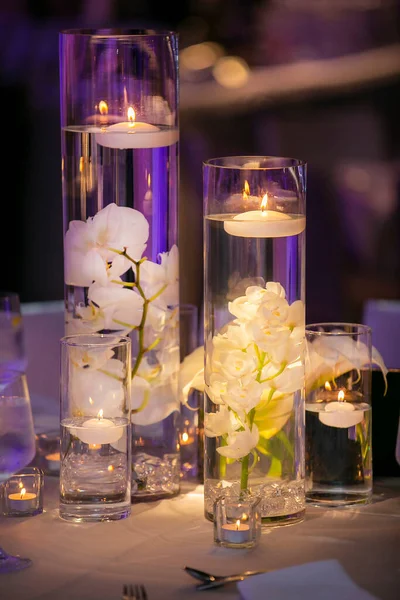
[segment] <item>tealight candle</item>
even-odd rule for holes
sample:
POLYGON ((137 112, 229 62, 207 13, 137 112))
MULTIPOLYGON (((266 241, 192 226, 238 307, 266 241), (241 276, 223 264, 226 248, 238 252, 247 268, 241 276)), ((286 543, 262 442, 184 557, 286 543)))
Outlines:
POLYGON ((229 543, 236 544, 240 544, 248 542, 250 539, 250 528, 248 524, 245 524, 238 520, 234 523, 224 524, 221 528, 222 540, 229 543))
POLYGON ((114 424, 111 420, 103 418, 103 410, 100 410, 96 418, 93 418, 83 422, 82 426, 76 429, 76 434, 82 442, 92 445, 113 444, 123 436, 123 428, 114 424))
POLYGON ((36 508, 37 500, 37 494, 32 492, 27 492, 25 488, 22 488, 19 492, 15 493, 8 494, 8 508, 14 511, 23 512, 30 512, 36 508))
POLYGON ((169 146, 178 141, 178 131, 173 129, 163 129, 151 124, 135 120, 135 111, 131 106, 128 110, 128 121, 120 122, 101 129, 99 133, 96 133, 96 142, 104 147, 120 149, 151 148, 155 148, 169 146))
POLYGON ((46 466, 49 471, 59 471, 60 467, 60 452, 55 452, 45 456, 45 458, 47 462, 46 466))
POLYGON ((268 238, 285 237, 297 235, 305 229, 305 217, 302 215, 291 215, 281 212, 267 209, 268 196, 265 194, 261 203, 261 210, 252 210, 237 214, 233 218, 224 221, 224 229, 228 234, 239 237, 254 238, 268 238))

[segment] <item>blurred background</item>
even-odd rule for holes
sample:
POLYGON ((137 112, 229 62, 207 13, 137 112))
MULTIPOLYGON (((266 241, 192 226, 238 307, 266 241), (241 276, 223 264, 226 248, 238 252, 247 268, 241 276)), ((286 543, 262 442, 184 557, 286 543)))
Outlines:
POLYGON ((63 277, 58 50, 58 34, 61 29, 84 27, 170 28, 180 33, 180 66, 181 176, 180 206, 181 300, 202 307, 202 161, 213 157, 239 154, 290 156, 308 161, 306 289, 307 321, 363 321, 368 300, 400 301, 400 6, 396 0, 193 0, 168 3, 154 0, 15 0, 0 3, 0 74, 3 148, 0 247, 2 262, 0 288, 19 292, 22 303, 63 300, 63 277))

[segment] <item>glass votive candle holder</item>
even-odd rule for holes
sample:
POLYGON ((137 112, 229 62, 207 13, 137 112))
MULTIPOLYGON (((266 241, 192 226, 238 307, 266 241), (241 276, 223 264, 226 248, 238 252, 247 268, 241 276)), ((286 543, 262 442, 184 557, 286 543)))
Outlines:
POLYGON ((60 471, 60 433, 59 429, 54 431, 44 432, 37 435, 37 450, 38 458, 37 462, 39 466, 43 471, 45 475, 54 476, 58 476, 60 471))
POLYGON ((221 497, 216 500, 214 504, 214 540, 217 545, 230 548, 251 548, 256 546, 259 540, 261 533, 261 513, 259 509, 261 497, 246 497, 244 500, 225 497, 221 497))
POLYGON ((43 513, 43 494, 44 474, 42 470, 36 467, 27 467, 8 479, 3 485, 3 501, 2 512, 4 516, 20 517, 33 516, 43 513))

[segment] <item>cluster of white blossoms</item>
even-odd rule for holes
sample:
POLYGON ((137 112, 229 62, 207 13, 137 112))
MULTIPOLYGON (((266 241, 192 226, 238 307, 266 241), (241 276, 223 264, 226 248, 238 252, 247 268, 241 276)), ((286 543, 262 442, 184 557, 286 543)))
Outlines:
MULTIPOLYGON (((132 339, 134 357, 132 387, 132 422, 144 425, 160 421, 173 411, 178 409, 177 386, 179 367, 179 332, 178 325, 179 277, 179 259, 177 246, 173 246, 169 252, 160 253, 158 262, 153 262, 143 257, 149 234, 149 223, 139 211, 111 203, 86 221, 71 221, 65 236, 64 252, 65 260, 65 284, 86 288, 88 302, 75 305, 73 317, 68 320, 68 333, 89 333, 104 331, 114 331, 126 336, 133 331, 138 332, 132 339), (133 272, 132 283, 126 281, 129 270, 133 272)), ((83 383, 85 375, 94 378, 90 369, 81 373, 81 385, 88 385, 83 383)))
POLYGON ((244 295, 229 303, 229 312, 235 317, 222 332, 213 337, 207 356, 205 388, 210 399, 218 407, 215 412, 205 413, 205 434, 209 437, 222 437, 223 443, 217 450, 222 455, 231 459, 239 459, 245 457, 258 445, 260 436, 269 439, 283 427, 292 413, 295 392, 303 388, 304 382, 304 362, 303 358, 305 327, 304 303, 296 301, 289 305, 284 288, 277 282, 268 282, 265 287, 249 286, 244 295))

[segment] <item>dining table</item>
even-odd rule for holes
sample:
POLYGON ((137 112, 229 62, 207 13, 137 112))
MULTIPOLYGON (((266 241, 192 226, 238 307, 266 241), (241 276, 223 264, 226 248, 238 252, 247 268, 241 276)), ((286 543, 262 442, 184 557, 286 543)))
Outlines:
MULTIPOLYGON (((204 517, 204 487, 200 479, 182 479, 180 493, 172 498, 132 504, 130 517, 118 521, 83 523, 68 522, 59 518, 59 475, 55 472, 45 476, 43 491, 43 512, 35 516, 23 517, 0 516, 0 546, 8 553, 30 558, 33 564, 24 570, 0 575, 0 600, 121 600, 124 584, 142 584, 146 586, 148 600, 237 600, 241 598, 240 584, 233 583, 220 588, 203 591, 196 590, 197 582, 183 569, 188 566, 220 576, 251 570, 277 572, 295 566, 308 567, 308 573, 316 572, 321 561, 334 560, 340 565, 358 588, 381 600, 398 600, 400 585, 400 477, 375 477, 372 500, 369 504, 338 508, 317 507, 307 503, 304 521, 289 526, 263 527, 259 543, 252 549, 225 548, 214 544, 213 524, 204 517)), ((56 376, 51 388, 51 378, 38 377, 40 364, 50 364, 59 351, 56 338, 53 345, 48 339, 36 365, 36 355, 32 351, 28 374, 34 423, 36 433, 55 430, 60 426, 56 376)), ((286 600, 285 593, 269 594, 267 581, 261 600, 286 600)), ((63 324, 61 316, 51 329, 56 337, 63 324)), ((315 600, 324 597, 312 594, 307 596, 315 600)), ((32 344, 38 337, 32 328, 32 344)))
MULTIPOLYGON (((32 517, 0 517, 0 544, 7 552, 30 558, 33 565, 21 571, 0 575, 0 600, 116 600, 121 599, 123 584, 145 584, 149 600, 214 599, 234 600, 241 598, 236 582, 215 590, 197 591, 195 580, 185 572, 184 567, 189 566, 219 575, 231 574, 249 570, 271 571, 331 559, 337 560, 355 584, 382 600, 397 600, 400 584, 400 481, 394 478, 375 481, 373 498, 370 504, 339 509, 307 506, 304 522, 284 527, 264 527, 258 545, 251 550, 220 547, 214 544, 212 523, 203 516, 203 485, 195 481, 182 481, 180 494, 171 499, 133 504, 129 518, 114 522, 74 523, 61 520, 58 513, 59 480, 57 476, 46 476, 44 488, 44 512, 32 517)), ((266 588, 265 599, 270 599, 266 588)))

